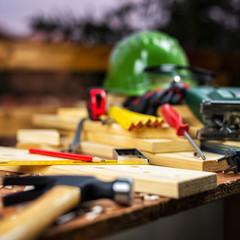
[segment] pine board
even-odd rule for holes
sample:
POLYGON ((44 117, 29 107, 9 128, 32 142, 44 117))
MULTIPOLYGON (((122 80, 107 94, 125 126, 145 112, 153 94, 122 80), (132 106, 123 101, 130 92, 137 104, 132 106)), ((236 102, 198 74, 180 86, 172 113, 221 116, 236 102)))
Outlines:
POLYGON ((88 117, 88 115, 87 108, 80 107, 78 108, 58 108, 57 111, 57 116, 59 117, 63 117, 78 118, 78 119, 88 117))
MULTIPOLYGON (((107 159, 112 159, 114 146, 92 142, 85 141, 81 141, 81 146, 77 149, 77 153, 82 154, 94 156, 96 156, 107 159)), ((19 149, 23 149, 27 150, 30 148, 34 148, 47 150, 54 151, 60 151, 69 147, 70 143, 67 138, 63 140, 67 140, 61 144, 62 145, 56 146, 49 145, 42 143, 17 143, 17 148, 19 149)))
MULTIPOLYGON (((167 124, 163 124, 162 128, 144 128, 134 129, 133 131, 129 131, 125 129, 118 124, 115 123, 111 124, 103 124, 99 121, 94 121, 88 120, 84 122, 83 131, 90 131, 114 134, 137 138, 162 138, 167 139, 165 138, 176 139, 183 138, 185 137, 180 137, 176 135, 176 131, 174 128, 170 128, 167 124)), ((65 130, 69 130, 74 131, 76 128, 80 120, 78 118, 62 117, 52 114, 37 114, 33 116, 33 125, 37 127, 51 128, 55 128, 65 130)), ((189 134, 194 138, 199 127, 190 127, 189 134)))
MULTIPOLYGON (((217 177, 215 173, 212 173, 196 171, 179 169, 147 165, 138 165, 140 166, 132 165, 92 165, 94 166, 86 165, 82 165, 78 166, 63 166, 29 167, 0 167, 0 169, 10 171, 26 173, 57 174, 71 174, 92 175, 104 180, 112 180, 118 177, 133 177, 135 181, 134 191, 144 192, 161 195, 174 198, 181 198, 215 188, 217 185, 217 177)), ((29 154, 28 151, 4 147, 0 147, 0 161, 9 160, 44 160, 59 159, 59 158, 44 156, 33 154, 29 154)))
MULTIPOLYGON (((113 134, 109 134, 105 133, 89 131, 86 135, 86 140, 89 141, 100 143, 113 145, 117 147, 125 148, 129 148, 130 145, 132 149, 133 148, 137 148, 143 151, 147 151, 153 153, 173 152, 186 151, 194 151, 194 149, 187 139, 151 139, 135 138, 113 134)), ((200 146, 199 140, 195 140, 196 145, 200 146)))
MULTIPOLYGON (((196 126, 201 128, 204 126, 201 122, 192 112, 187 105, 174 105, 173 107, 176 111, 180 113, 182 117, 184 123, 187 123, 191 126, 196 126)), ((86 107, 73 107, 71 108, 58 108, 57 113, 58 117, 67 117, 80 118, 87 117, 88 115, 86 107)), ((107 97, 107 102, 111 104, 122 106, 123 101, 127 98, 126 97, 122 95, 118 95, 108 94, 107 97)), ((157 112, 159 117, 160 116, 161 116, 160 110, 160 106, 157 112)))
POLYGON ((186 152, 170 153, 166 153, 154 154, 147 152, 143 152, 149 159, 151 164, 156 165, 170 167, 185 169, 198 170, 198 171, 219 172, 225 170, 229 167, 226 161, 216 162, 216 159, 218 159, 222 157, 222 155, 213 153, 205 152, 204 153, 206 157, 206 160, 201 160, 203 159, 199 158, 193 156, 193 152, 186 152))
POLYGON ((75 130, 80 120, 76 118, 64 117, 60 117, 55 114, 35 114, 32 119, 33 125, 37 127, 54 128, 68 130, 75 130))
MULTIPOLYGON (((189 151, 193 151, 194 149, 187 139, 179 138, 181 139, 152 139, 134 138, 121 135, 111 134, 104 133, 91 131, 87 132, 85 131, 81 136, 82 141, 86 140, 87 141, 100 143, 105 144, 113 145, 120 148, 129 148, 130 145, 132 149, 133 148, 137 148, 143 151, 147 151, 153 153, 170 152, 189 151)), ((64 138, 70 144, 74 136, 65 136, 60 139, 60 135, 59 131, 52 129, 19 129, 17 133, 17 139, 18 143, 33 143, 46 144, 55 146, 59 146, 63 141, 64 138)), ((198 140, 195 140, 195 143, 199 146, 200 144, 198 140)))
MULTIPOLYGON (((219 172, 225 170, 229 167, 226 161, 216 162, 222 155, 208 152, 204 152, 205 156, 206 156, 206 160, 202 160, 201 158, 198 158, 193 155, 194 151, 183 152, 167 153, 158 153, 154 154, 146 151, 142 151, 149 159, 151 164, 153 165, 169 167, 185 169, 201 171, 214 172, 219 172)), ((109 159, 112 158, 112 149, 117 147, 116 146, 86 141, 82 141, 81 146, 79 149, 79 152, 88 155, 94 155, 109 159)))
POLYGON ((6 107, 2 106, 0 108, 0 136, 3 137, 15 137, 16 135, 17 130, 21 128, 23 129, 31 128, 33 127, 31 119, 34 114, 39 113, 52 113, 56 112, 56 107, 52 106, 22 106, 10 106, 6 107))
POLYGON ((55 146, 42 143, 24 142, 17 142, 16 147, 19 149, 23 149, 28 150, 30 148, 41 149, 55 151, 59 151, 63 148, 60 144, 60 146, 55 146))
POLYGON ((18 142, 35 143, 43 143, 51 145, 56 146, 60 145, 60 135, 58 131, 54 129, 19 129, 17 132, 17 140, 18 142))
MULTIPOLYGON (((193 153, 194 151, 185 152, 165 153, 160 153, 154 154, 146 151, 142 151, 149 159, 151 164, 161 166, 185 169, 195 170, 199 171, 218 172, 222 171, 228 168, 228 165, 226 161, 216 162, 222 155, 206 152, 204 152, 205 156, 206 156, 206 160, 202 160, 201 158, 194 157, 193 153)), ((89 155, 93 155, 108 159, 112 159, 112 149, 117 148, 116 146, 86 141, 82 141, 81 146, 78 150, 79 153, 89 155)), ((49 150, 54 150, 59 151, 67 146, 65 145, 60 147, 54 148, 49 145, 37 144, 39 145, 33 144, 34 145, 28 144, 19 144, 17 148, 27 149, 32 147, 49 150)))

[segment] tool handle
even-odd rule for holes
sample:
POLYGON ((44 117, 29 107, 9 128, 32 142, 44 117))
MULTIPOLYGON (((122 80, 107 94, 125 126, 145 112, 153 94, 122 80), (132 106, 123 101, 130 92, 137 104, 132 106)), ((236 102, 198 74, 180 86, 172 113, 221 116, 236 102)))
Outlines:
POLYGON ((21 212, 13 220, 11 217, 4 219, 0 222, 0 240, 7 240, 11 239, 18 240, 28 240, 36 238, 37 236, 59 216, 76 206, 80 201, 81 192, 80 188, 71 186, 55 186, 43 195, 31 203, 21 212))
POLYGON ((181 115, 174 109, 173 108, 170 104, 163 104, 161 108, 161 113, 166 122, 172 127, 173 127, 177 129, 177 134, 178 136, 182 136, 184 135, 184 131, 188 132, 189 128, 189 125, 183 123, 181 115))

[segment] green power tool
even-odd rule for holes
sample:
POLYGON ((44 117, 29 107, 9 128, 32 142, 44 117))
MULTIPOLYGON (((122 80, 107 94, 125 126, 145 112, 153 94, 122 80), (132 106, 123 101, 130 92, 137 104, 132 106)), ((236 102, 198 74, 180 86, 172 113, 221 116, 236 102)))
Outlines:
POLYGON ((205 127, 199 130, 197 134, 197 138, 201 140, 240 140, 240 88, 228 87, 211 87, 194 87, 187 90, 186 95, 186 101, 188 105, 192 111, 205 125, 205 127))

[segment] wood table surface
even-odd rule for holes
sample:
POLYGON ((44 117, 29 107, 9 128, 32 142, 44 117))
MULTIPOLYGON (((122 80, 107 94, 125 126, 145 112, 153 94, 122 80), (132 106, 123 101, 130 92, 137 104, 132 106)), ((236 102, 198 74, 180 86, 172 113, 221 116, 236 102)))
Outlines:
MULTIPOLYGON (((215 189, 180 199, 173 199, 154 195, 145 195, 142 193, 135 193, 134 202, 132 206, 128 207, 123 207, 118 205, 112 201, 104 199, 90 202, 81 205, 78 211, 79 215, 71 220, 61 224, 55 224, 46 229, 40 239, 78 239, 79 235, 83 239, 94 239, 134 227, 144 224, 162 217, 167 216, 196 207, 218 200, 230 197, 234 195, 238 196, 240 192, 240 175, 231 173, 226 174, 218 173, 218 185, 215 189)), ((0 199, 0 217, 1 219, 8 215, 12 215, 13 216, 22 209, 21 205, 10 207, 3 207, 0 199)), ((4 195, 13 193, 18 191, 22 191, 24 187, 18 187, 14 186, 11 188, 1 187, 0 192, 0 198, 4 195)), ((6 175, 13 174, 4 171, 0 171, 1 178, 6 175)))

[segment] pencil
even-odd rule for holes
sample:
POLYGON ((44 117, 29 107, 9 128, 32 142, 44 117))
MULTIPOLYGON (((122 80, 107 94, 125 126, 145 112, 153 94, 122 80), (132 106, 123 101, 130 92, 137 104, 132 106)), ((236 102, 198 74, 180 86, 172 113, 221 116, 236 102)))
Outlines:
POLYGON ((70 159, 85 161, 90 162, 104 162, 107 160, 99 158, 98 157, 83 155, 68 153, 52 151, 43 150, 39 149, 30 148, 29 151, 29 153, 44 155, 50 156, 63 158, 70 159))

